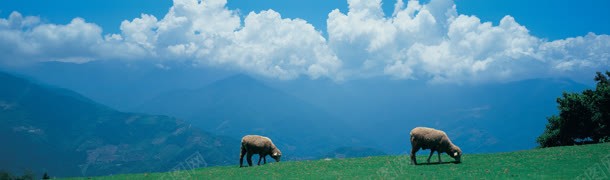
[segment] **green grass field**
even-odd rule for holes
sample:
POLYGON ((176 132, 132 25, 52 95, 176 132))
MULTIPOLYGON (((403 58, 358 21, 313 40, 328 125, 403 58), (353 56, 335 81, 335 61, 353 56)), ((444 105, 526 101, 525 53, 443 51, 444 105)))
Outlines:
MULTIPOLYGON (((239 168, 237 164, 233 166, 203 168, 186 171, 159 173, 131 174, 97 177, 91 179, 246 179, 266 179, 270 178, 277 179, 350 179, 354 178, 359 179, 447 179, 532 179, 572 179, 576 178, 595 179, 595 177, 603 177, 610 178, 610 143, 601 144, 540 149, 504 153, 484 154, 464 154, 461 164, 448 163, 434 164, 425 164, 427 156, 419 156, 418 161, 421 165, 410 165, 406 155, 396 156, 384 156, 360 158, 305 161, 283 162, 245 168, 239 168)), ((441 156, 444 161, 454 161, 448 155, 441 156)), ((436 162, 436 154, 431 161, 436 162)), ((86 178, 73 178, 77 179, 88 179, 86 178)))

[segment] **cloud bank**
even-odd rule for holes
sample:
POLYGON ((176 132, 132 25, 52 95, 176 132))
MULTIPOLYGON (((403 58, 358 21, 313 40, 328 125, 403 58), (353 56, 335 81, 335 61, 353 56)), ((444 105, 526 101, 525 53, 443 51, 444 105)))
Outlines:
POLYGON ((173 6, 162 19, 146 14, 134 19, 122 21, 119 34, 103 34, 101 27, 77 17, 65 25, 40 22, 40 18, 13 12, 8 18, 0 20, 0 64, 25 64, 43 61, 83 62, 110 59, 148 61, 159 63, 170 61, 179 61, 199 66, 227 68, 267 77, 288 80, 303 76, 311 78, 328 78, 336 80, 345 80, 378 76, 386 76, 398 79, 421 79, 439 83, 463 83, 495 81, 505 81, 543 77, 567 77, 577 79, 581 76, 590 76, 593 71, 607 70, 610 66, 610 36, 590 33, 584 36, 550 41, 533 36, 511 16, 507 15, 496 25, 489 22, 481 22, 478 17, 459 14, 453 0, 431 0, 427 5, 415 0, 405 2, 398 0, 391 16, 386 16, 381 9, 381 0, 348 0, 349 8, 348 12, 333 11, 328 14, 327 25, 328 39, 305 20, 284 18, 273 10, 249 13, 242 18, 236 10, 226 8, 226 0, 174 0, 173 6))

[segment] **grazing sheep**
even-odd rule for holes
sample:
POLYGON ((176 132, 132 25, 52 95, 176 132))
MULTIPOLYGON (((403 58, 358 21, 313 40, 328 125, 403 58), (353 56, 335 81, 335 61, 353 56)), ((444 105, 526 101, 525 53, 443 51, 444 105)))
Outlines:
POLYGON ((262 158, 266 165, 266 156, 269 155, 278 162, 280 162, 281 152, 273 143, 269 138, 263 136, 255 135, 247 135, 242 138, 241 144, 240 163, 240 167, 244 167, 243 164, 243 159, 244 155, 247 155, 247 161, 250 167, 252 164, 252 155, 259 154, 259 159, 258 164, 259 166, 262 158))
POLYGON ((412 147, 411 153, 410 157, 413 164, 417 165, 415 154, 420 148, 424 149, 430 149, 431 151, 430 155, 427 161, 430 163, 430 159, 434 152, 438 152, 438 161, 440 164, 441 160, 440 154, 444 152, 456 160, 456 163, 460 163, 461 159, 462 152, 460 148, 452 143, 448 137, 445 132, 431 128, 421 127, 415 127, 410 133, 410 140, 412 147))

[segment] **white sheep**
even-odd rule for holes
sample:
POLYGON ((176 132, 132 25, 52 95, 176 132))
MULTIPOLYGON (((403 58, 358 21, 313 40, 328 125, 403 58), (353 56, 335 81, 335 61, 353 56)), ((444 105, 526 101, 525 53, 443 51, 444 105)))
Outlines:
POLYGON ((448 137, 445 132, 436 129, 424 127, 415 127, 410 133, 410 140, 412 147, 411 153, 410 157, 413 164, 417 165, 415 154, 420 148, 425 150, 430 149, 431 150, 430 155, 427 161, 430 163, 430 159, 434 152, 438 152, 438 161, 440 164, 441 160, 440 154, 444 152, 456 160, 456 163, 461 163, 461 158, 462 152, 460 148, 452 143, 448 137))
POLYGON ((240 163, 240 167, 243 167, 243 159, 244 155, 247 155, 247 161, 250 167, 252 164, 252 155, 259 154, 259 159, 258 164, 259 166, 262 158, 266 165, 266 156, 269 155, 279 163, 281 156, 281 152, 273 143, 269 138, 263 136, 255 135, 247 135, 242 138, 241 143, 240 163))

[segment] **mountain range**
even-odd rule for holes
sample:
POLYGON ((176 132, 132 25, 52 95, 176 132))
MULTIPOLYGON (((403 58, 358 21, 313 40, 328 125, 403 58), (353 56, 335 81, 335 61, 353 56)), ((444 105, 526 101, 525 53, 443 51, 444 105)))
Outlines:
POLYGON ((558 113, 556 99, 564 92, 577 92, 590 87, 567 79, 536 79, 508 82, 500 82, 481 84, 431 84, 425 81, 402 81, 380 78, 374 79, 355 80, 344 82, 336 82, 321 80, 313 81, 305 79, 281 82, 268 81, 271 87, 287 92, 296 97, 302 99, 329 112, 334 116, 347 122, 353 127, 356 133, 365 134, 371 139, 375 139, 375 146, 387 153, 393 154, 407 153, 409 145, 409 131, 413 128, 419 126, 435 127, 446 131, 455 142, 471 153, 502 152, 534 148, 536 144, 535 139, 545 129, 546 117, 558 113))
POLYGON ((137 61, 128 62, 107 60, 109 61, 94 61, 80 64, 59 62, 43 62, 26 66, 8 67, 4 67, 0 66, 0 70, 14 74, 20 74, 32 80, 40 81, 44 83, 68 89, 76 92, 97 102, 121 111, 130 111, 139 106, 144 102, 149 100, 157 96, 161 93, 178 89, 189 89, 198 88, 235 74, 226 70, 211 68, 193 67, 189 65, 179 63, 171 64, 157 64, 145 63, 137 61))
POLYGON ((352 129, 344 122, 325 111, 302 100, 266 85, 262 82, 244 74, 238 74, 215 82, 198 89, 188 90, 178 90, 164 93, 151 100, 144 103, 137 111, 145 113, 153 113, 164 114, 186 119, 205 130, 219 135, 230 136, 236 138, 249 134, 259 134, 271 137, 284 153, 291 156, 284 156, 289 159, 312 159, 341 146, 347 146, 360 145, 364 143, 361 136, 353 134, 352 129))
MULTIPOLYGON (((182 121, 183 126, 188 125, 193 131, 214 138, 237 142, 240 137, 247 134, 259 134, 271 137, 285 154, 287 160, 313 159, 344 154, 405 154, 409 149, 408 131, 417 126, 434 127, 446 131, 450 138, 467 153, 503 152, 530 149, 536 146, 535 139, 544 129, 547 117, 557 113, 555 100, 564 92, 575 92, 592 87, 566 79, 535 79, 507 82, 491 82, 476 84, 435 84, 422 80, 397 80, 377 77, 336 82, 329 79, 314 79, 302 78, 286 81, 273 80, 246 74, 177 65, 168 67, 148 66, 135 63, 122 64, 115 62, 94 62, 82 64, 58 63, 42 63, 35 67, 11 70, 22 74, 29 79, 35 79, 43 84, 50 84, 71 89, 87 97, 72 95, 69 99, 80 99, 117 114, 135 114, 120 112, 116 110, 136 112, 141 117, 182 121), (162 116, 151 116, 145 114, 159 114, 162 116)), ((233 157, 236 143, 219 143, 230 147, 218 146, 216 152, 233 157)), ((71 114, 93 114, 90 110, 70 109, 71 114)), ((217 164, 230 163, 231 159, 220 155, 226 161, 219 160, 217 164)), ((54 89, 53 94, 71 91, 54 89)), ((6 97, 19 97, 15 93, 24 91, 16 91, 6 97)), ((14 107, 9 103, 3 103, 1 107, 14 107)), ((166 128, 183 127, 176 123, 166 128)), ((95 117, 109 115, 93 113, 95 117)), ((20 127, 18 124, 4 127, 20 127)), ((29 111, 22 114, 37 114, 29 111)), ((140 141, 148 141, 149 136, 140 141)), ((87 131, 97 131, 93 128, 87 131)), ((86 115, 73 115, 79 117, 86 115)))
POLYGON ((189 123, 173 117, 121 112, 95 102, 73 91, 40 84, 26 79, 5 73, 0 73, 0 131, 0 141, 3 145, 0 149, 0 169, 16 172, 30 170, 37 173, 48 172, 53 176, 87 176, 142 172, 168 171, 177 167, 184 168, 184 164, 189 158, 199 160, 196 167, 233 164, 238 153, 239 141, 229 137, 213 135, 194 127, 189 123))

